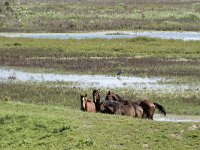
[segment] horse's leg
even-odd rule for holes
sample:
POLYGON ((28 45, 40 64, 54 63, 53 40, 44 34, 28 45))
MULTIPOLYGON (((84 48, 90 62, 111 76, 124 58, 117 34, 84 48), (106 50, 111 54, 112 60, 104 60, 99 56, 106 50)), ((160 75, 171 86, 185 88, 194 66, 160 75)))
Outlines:
POLYGON ((150 119, 154 120, 153 119, 153 117, 155 110, 155 106, 152 110, 152 111, 150 115, 150 119))
POLYGON ((146 115, 147 120, 148 119, 151 119, 151 114, 150 116, 149 110, 146 115))
POLYGON ((142 117, 143 119, 147 118, 145 113, 143 111, 142 117))
POLYGON ((114 111, 114 114, 117 115, 122 115, 122 113, 120 109, 118 109, 114 111))

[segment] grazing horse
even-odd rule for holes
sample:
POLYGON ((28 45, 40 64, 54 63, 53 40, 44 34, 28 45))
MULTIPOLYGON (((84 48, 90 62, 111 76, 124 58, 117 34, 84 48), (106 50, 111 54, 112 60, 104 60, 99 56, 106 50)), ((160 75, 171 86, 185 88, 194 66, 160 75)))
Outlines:
POLYGON ((166 116, 166 112, 164 108, 164 107, 159 104, 147 99, 145 100, 140 101, 136 102, 129 102, 125 100, 118 95, 114 93, 109 91, 106 96, 106 100, 112 100, 121 102, 126 103, 132 104, 136 104, 142 107, 144 112, 143 117, 146 117, 148 119, 152 119, 153 121, 153 116, 156 108, 166 116))
POLYGON ((140 118, 142 118, 143 114, 143 110, 141 106, 135 105, 126 105, 120 102, 115 101, 111 100, 112 101, 104 101, 100 103, 100 110, 102 113, 106 113, 118 115, 124 115, 140 118))
POLYGON ((99 92, 101 90, 97 89, 99 90, 93 89, 92 93, 93 97, 93 101, 96 107, 96 110, 97 112, 100 111, 100 102, 101 100, 99 92))
POLYGON ((83 111, 92 112, 96 112, 96 110, 95 105, 92 101, 88 100, 87 95, 88 94, 84 95, 80 95, 81 105, 81 110, 83 111))

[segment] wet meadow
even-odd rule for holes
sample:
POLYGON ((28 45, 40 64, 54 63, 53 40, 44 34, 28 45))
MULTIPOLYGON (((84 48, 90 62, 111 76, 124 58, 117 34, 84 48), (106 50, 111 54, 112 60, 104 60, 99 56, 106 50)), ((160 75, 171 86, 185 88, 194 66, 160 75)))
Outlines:
MULTIPOLYGON (((94 87, 85 87, 73 86, 73 83, 63 82, 18 82, 14 76, 8 79, 1 79, 0 88, 1 109, 0 110, 1 135, 0 146, 3 149, 18 148, 25 149, 29 148, 46 149, 100 149, 105 146, 109 149, 143 149, 160 149, 163 145, 168 149, 178 148, 185 149, 198 149, 200 144, 199 123, 189 122, 190 123, 164 122, 152 121, 121 116, 117 116, 95 113, 88 113, 80 111, 80 94, 87 93, 89 98, 92 99, 92 90, 94 87)), ((181 88, 169 90, 158 90, 147 88, 100 88, 100 94, 104 99, 105 93, 109 90, 114 91, 126 99, 135 101, 147 98, 163 105, 166 109, 168 114, 191 115, 200 115, 200 102, 199 79, 200 70, 199 51, 200 41, 165 40, 143 37, 128 39, 85 39, 81 40, 69 39, 64 40, 48 39, 39 39, 11 38, 1 37, 0 48, 0 64, 2 68, 14 68, 20 70, 25 70, 31 72, 42 72, 62 74, 103 74, 116 76, 117 71, 123 70, 122 76, 155 77, 163 77, 171 79, 168 84, 174 84, 181 88), (182 84, 186 84, 188 89, 181 89, 182 84)))
POLYGON ((199 60, 200 54, 199 47, 200 41, 164 40, 154 38, 140 37, 129 39, 84 39, 80 40, 70 39, 66 40, 46 39, 36 39, 10 38, 0 37, 1 42, 0 45, 0 63, 2 66, 23 67, 30 67, 47 69, 49 70, 53 69, 60 72, 71 73, 78 73, 85 74, 89 73, 94 74, 108 74, 115 75, 118 70, 123 69, 125 75, 156 76, 188 76, 197 77, 200 75, 199 60))
MULTIPOLYGON (((102 97, 104 97, 106 92, 110 90, 116 91, 125 98, 134 101, 147 98, 161 102, 167 108, 168 113, 179 114, 194 114, 199 115, 200 95, 199 89, 200 61, 199 41, 165 40, 155 38, 141 37, 126 39, 67 39, 63 40, 53 39, 40 39, 18 38, 12 38, 0 37, 0 65, 3 67, 14 68, 23 70, 27 70, 31 72, 45 72, 67 74, 101 74, 115 76, 119 70, 123 70, 122 76, 155 77, 163 77, 171 80, 167 81, 158 81, 162 84, 173 84, 180 88, 171 89, 171 90, 160 89, 140 88, 127 87, 123 90, 115 87, 102 88, 102 97), (187 89, 181 89, 182 85, 186 85, 187 89)), ((7 96, 15 101, 22 101, 30 103, 49 104, 64 105, 79 109, 79 97, 81 93, 86 93, 90 94, 93 87, 86 86, 85 88, 77 86, 73 86, 73 83, 67 82, 52 82, 36 83, 32 82, 28 83, 21 82, 17 82, 10 77, 10 82, 1 82, 1 99, 6 99, 7 96)))
MULTIPOLYGON (((113 87, 80 86, 72 82, 56 81, 52 82, 18 81, 14 73, 7 78, 0 76, 0 149, 61 149, 65 150, 84 149, 90 150, 99 149, 128 149, 132 150, 145 149, 152 149, 156 150, 173 149, 189 150, 200 149, 200 122, 181 122, 150 120, 98 113, 88 113, 80 110, 80 94, 86 94, 92 101, 92 91, 95 87, 100 89, 101 98, 104 99, 106 93, 110 90, 131 101, 150 99, 164 106, 168 114, 189 115, 199 118, 200 110, 200 41, 190 41, 141 37, 122 39, 48 39, 16 38, 0 37, 0 69, 12 69, 34 73, 45 73, 87 75, 106 75, 114 77, 121 81, 123 76, 130 77, 161 78, 158 83, 167 87, 159 88, 144 87, 140 85, 129 87, 124 83, 125 88, 113 87), (117 75, 118 71, 122 71, 121 76, 117 75)), ((199 31, 200 9, 200 4, 198 0, 184 0, 180 1, 132 0, 119 1, 111 0, 86 0, 82 1, 74 0, 52 1, 41 0, 37 1, 29 0, 7 2, 3 0, 0 4, 0 32, 77 32, 111 30, 137 30, 182 31, 199 31)))

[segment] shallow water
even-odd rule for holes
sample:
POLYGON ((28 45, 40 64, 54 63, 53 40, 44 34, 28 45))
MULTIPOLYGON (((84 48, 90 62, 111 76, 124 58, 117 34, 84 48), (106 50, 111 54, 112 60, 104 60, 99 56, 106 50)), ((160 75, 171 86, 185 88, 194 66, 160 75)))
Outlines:
POLYGON ((0 81, 2 82, 6 82, 12 80, 16 81, 29 82, 59 82, 70 83, 71 86, 80 87, 85 87, 106 88, 131 88, 144 90, 142 89, 148 89, 160 91, 163 90, 163 91, 184 90, 192 89, 200 87, 200 85, 196 85, 184 84, 180 85, 173 84, 169 84, 170 79, 160 78, 159 77, 155 78, 146 78, 131 76, 133 77, 127 77, 123 76, 119 77, 117 76, 95 75, 89 75, 69 74, 65 74, 43 73, 34 73, 22 71, 17 70, 13 69, 0 68, 0 81))
POLYGON ((170 39, 189 40, 200 40, 200 32, 164 32, 154 31, 148 32, 146 31, 142 32, 124 31, 109 31, 107 32, 100 32, 82 33, 0 33, 0 36, 13 37, 35 38, 40 38, 59 39, 82 39, 101 38, 107 39, 120 38, 132 38, 142 36, 158 38, 165 39, 170 39))
POLYGON ((156 114, 154 115, 154 119, 155 121, 170 122, 200 122, 200 116, 196 116, 184 115, 178 115, 168 114, 165 116, 164 116, 160 114, 156 114))

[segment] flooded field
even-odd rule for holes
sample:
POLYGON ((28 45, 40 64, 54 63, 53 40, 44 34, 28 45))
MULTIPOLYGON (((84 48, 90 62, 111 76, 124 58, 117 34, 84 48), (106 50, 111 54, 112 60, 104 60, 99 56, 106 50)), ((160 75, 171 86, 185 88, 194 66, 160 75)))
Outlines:
POLYGON ((76 33, 0 33, 0 36, 13 37, 34 38, 39 38, 58 39, 83 39, 102 38, 106 39, 121 38, 132 38, 141 36, 157 38, 165 39, 169 39, 188 40, 200 40, 200 32, 161 32, 155 31, 147 32, 142 32, 124 31, 119 31, 121 32, 115 31, 110 31, 108 32, 102 32, 76 33))
POLYGON ((71 83, 72 86, 81 87, 85 87, 106 88, 126 88, 143 89, 147 89, 163 91, 184 90, 192 89, 196 88, 200 88, 200 85, 181 84, 177 85, 176 84, 168 83, 169 81, 173 81, 173 79, 169 79, 158 77, 154 78, 140 77, 133 76, 129 77, 123 76, 117 76, 95 75, 89 75, 69 74, 65 74, 43 73, 34 73, 16 70, 14 69, 10 69, 0 68, 0 80, 3 81, 8 81, 13 80, 25 82, 29 81, 32 82, 60 82, 71 83))
MULTIPOLYGON (((180 47, 169 47, 174 43, 170 43, 165 45, 166 49, 161 49, 159 57, 163 52, 168 52, 168 49, 172 50, 174 58, 181 57, 177 59, 161 59, 155 55, 155 58, 140 58, 142 56, 151 55, 158 46, 152 47, 148 53, 144 50, 150 46, 147 44, 143 51, 136 51, 137 58, 132 57, 127 54, 125 55, 126 59, 119 57, 98 57, 94 54, 80 58, 75 52, 69 59, 65 53, 65 49, 72 49, 75 47, 64 47, 60 50, 64 55, 52 55, 41 53, 40 48, 37 53, 34 46, 30 51, 34 50, 34 54, 30 53, 26 50, 18 54, 14 55, 14 51, 11 51, 9 57, 2 57, 2 67, 0 67, 0 83, 9 83, 9 85, 4 85, 5 90, 1 96, 6 99, 12 98, 17 100, 16 95, 18 95, 18 101, 27 101, 27 99, 35 103, 44 103, 44 101, 48 104, 60 103, 60 105, 79 107, 79 92, 84 92, 91 93, 90 88, 98 88, 103 89, 101 94, 110 89, 119 93, 123 96, 128 93, 127 98, 150 98, 160 103, 166 107, 169 114, 165 117, 156 113, 154 121, 171 122, 200 122, 200 117, 196 116, 199 112, 199 93, 200 85, 198 81, 199 62, 197 57, 198 51, 198 45, 193 45, 193 48, 189 43, 197 44, 193 42, 175 41, 178 42, 183 42, 180 47), (70 70, 66 74, 35 72, 24 71, 16 69, 12 69, 12 67, 28 67, 32 68, 40 66, 42 68, 49 66, 63 70, 70 70), (9 82, 23 82, 22 89, 29 89, 23 98, 23 92, 18 89, 18 85, 13 85, 9 82), (128 67, 126 74, 116 75, 103 75, 106 74, 117 74, 117 70, 128 67), (35 87, 29 84, 29 82, 40 83, 48 85, 37 90, 41 86, 35 87), (6 93, 9 89, 11 97, 5 97, 4 93, 6 93), (190 59, 183 54, 187 54, 196 59, 190 59), (176 49, 181 51, 176 54, 176 49), (6 68, 8 63, 11 68, 6 68), (187 116, 184 114, 195 115, 193 116, 187 116), (76 73, 70 75, 70 71, 76 73), (188 48, 182 52, 186 46, 188 48), (194 50, 193 54, 190 49, 194 50), (105 66, 109 67, 105 70, 105 66), (52 82, 47 84, 44 82, 52 82), (172 115, 174 114, 182 114, 180 115, 172 115), (79 69, 79 72, 74 71, 79 69), (184 45, 186 42, 188 46, 184 45), (191 76, 194 80, 189 78, 191 76)), ((10 37, 38 38, 59 39, 82 39, 101 38, 105 39, 120 38, 132 38, 140 36, 154 37, 163 39, 196 40, 200 40, 200 32, 96 32, 94 33, 64 33, 60 34, 56 33, 1 33, 0 35, 10 37)), ((117 42, 110 43, 108 47, 102 47, 102 42, 96 50, 98 53, 101 46, 100 50, 108 49, 116 53, 126 51, 130 47, 129 51, 132 52, 132 48, 138 50, 134 45, 142 43, 136 41, 134 44, 118 49, 119 45, 109 48, 117 42)), ((22 40, 17 43, 11 44, 5 42, 4 46, 10 48, 13 44, 15 49, 21 50, 21 46, 28 47, 27 43, 22 40)), ((88 45, 93 45, 91 41, 85 48, 83 44, 76 51, 95 49, 92 46, 88 48, 88 45)), ((163 41, 159 39, 158 45, 163 41)), ((36 45, 42 45, 39 41, 36 45)), ((65 40, 57 40, 60 42, 65 40)), ((165 57, 171 56, 170 54, 165 57)), ((58 42, 58 47, 60 46, 58 42)))

